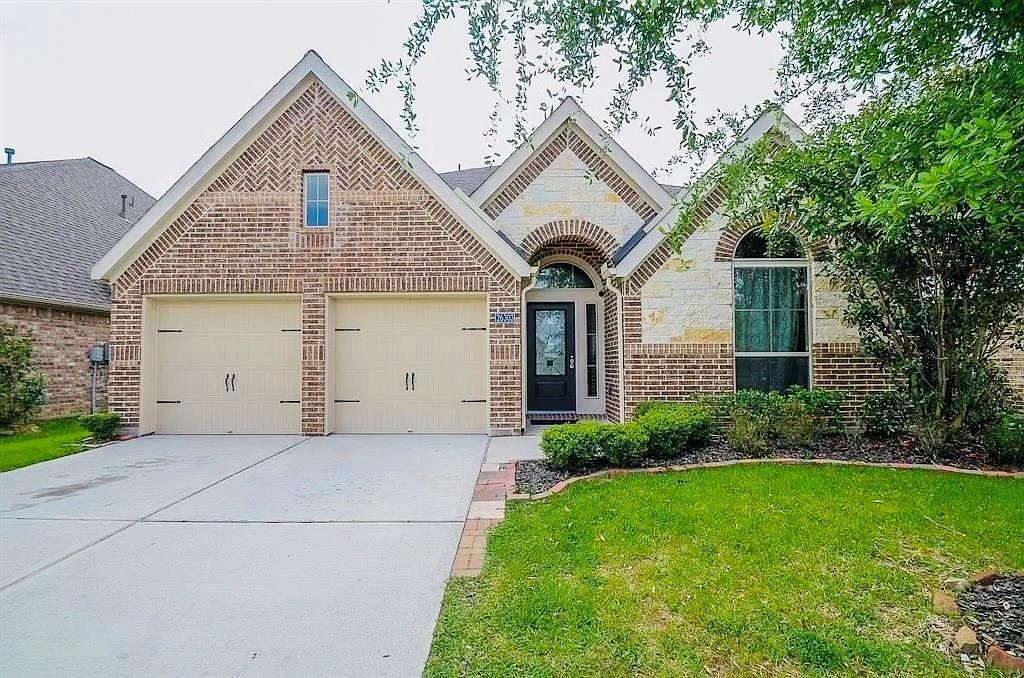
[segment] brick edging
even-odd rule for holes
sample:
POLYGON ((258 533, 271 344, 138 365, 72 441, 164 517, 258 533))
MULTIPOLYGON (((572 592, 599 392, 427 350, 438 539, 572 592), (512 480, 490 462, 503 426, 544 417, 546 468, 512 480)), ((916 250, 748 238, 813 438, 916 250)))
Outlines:
POLYGON ((516 461, 499 464, 482 464, 467 517, 464 523, 451 574, 455 576, 473 577, 480 574, 486 553, 486 540, 489 530, 504 520, 505 504, 510 501, 528 501, 545 499, 561 492, 577 481, 642 473, 660 473, 759 464, 794 465, 798 464, 844 466, 933 471, 990 477, 1000 477, 1024 480, 1024 472, 987 471, 976 469, 965 469, 946 465, 866 462, 845 460, 789 458, 745 458, 740 459, 692 464, 659 466, 644 468, 617 468, 605 469, 561 481, 545 491, 535 494, 514 493, 516 461))
POLYGON ((975 469, 966 469, 947 465, 867 462, 847 460, 790 458, 744 458, 740 459, 680 465, 659 466, 644 468, 619 468, 605 469, 581 476, 574 476, 555 484, 548 490, 535 494, 510 494, 505 499, 509 501, 539 500, 558 494, 571 484, 583 480, 618 476, 639 473, 658 473, 707 469, 740 465, 766 464, 789 465, 805 464, 881 468, 904 470, 928 470, 947 473, 1018 479, 1024 479, 1024 472, 990 471, 975 469))

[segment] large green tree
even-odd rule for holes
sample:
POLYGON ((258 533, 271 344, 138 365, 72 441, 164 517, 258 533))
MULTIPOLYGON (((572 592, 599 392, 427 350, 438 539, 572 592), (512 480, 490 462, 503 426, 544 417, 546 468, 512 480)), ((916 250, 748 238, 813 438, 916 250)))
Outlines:
POLYGON ((997 53, 1021 38, 1024 27, 1024 1, 1012 0, 423 0, 423 13, 411 28, 400 59, 385 60, 368 75, 371 90, 393 82, 405 96, 404 121, 410 133, 415 133, 415 71, 438 27, 461 13, 468 21, 468 40, 471 56, 470 77, 482 78, 499 96, 503 93, 501 77, 503 63, 514 64, 515 80, 510 98, 517 113, 513 128, 513 142, 528 135, 523 116, 531 83, 549 80, 578 88, 596 81, 600 59, 610 57, 618 67, 617 87, 606 114, 612 131, 639 117, 631 104, 634 94, 658 73, 667 81, 667 97, 679 107, 675 121, 681 144, 692 152, 721 148, 759 107, 719 120, 727 124, 703 127, 694 120, 695 93, 691 80, 693 62, 709 49, 704 37, 708 27, 723 20, 733 22, 738 31, 778 34, 784 49, 775 104, 802 98, 811 119, 833 120, 843 100, 890 84, 900 88, 952 63, 968 63, 997 53))
POLYGON ((701 202, 716 188, 725 194, 722 210, 734 219, 762 221, 770 233, 798 225, 819 246, 825 274, 848 296, 847 320, 859 331, 863 350, 899 377, 914 406, 916 422, 923 441, 938 446, 965 427, 982 427, 998 407, 1001 378, 992 361, 999 352, 1024 342, 1024 69, 1024 50, 1014 50, 966 67, 949 68, 906 91, 890 91, 873 99, 857 116, 782 148, 768 135, 696 184, 670 237, 678 243, 699 224, 701 202))

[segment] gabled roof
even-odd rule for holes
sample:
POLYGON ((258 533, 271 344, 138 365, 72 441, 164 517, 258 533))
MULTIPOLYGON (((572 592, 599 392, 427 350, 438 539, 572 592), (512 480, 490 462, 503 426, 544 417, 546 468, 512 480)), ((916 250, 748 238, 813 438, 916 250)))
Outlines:
POLYGON ((92 265, 109 250, 154 203, 154 198, 109 167, 88 158, 18 163, 0 166, 0 231, 4 235, 0 244, 0 298, 31 303, 103 311, 109 307, 108 284, 89 278, 92 265), (129 195, 125 218, 121 217, 122 194, 129 195))
POLYGON ((500 165, 470 195, 477 204, 484 205, 502 190, 545 145, 548 141, 568 125, 574 125, 595 148, 604 151, 602 156, 658 208, 663 208, 671 204, 671 195, 593 120, 572 97, 567 97, 537 129, 500 165))
MULTIPOLYGON (((680 209, 700 182, 696 182, 678 194, 676 199, 669 205, 654 219, 644 226, 644 236, 637 238, 632 248, 616 256, 615 272, 618 277, 625 278, 631 275, 666 238, 666 233, 677 221, 680 209)), ((773 108, 767 111, 754 121, 733 145, 705 172, 704 177, 711 176, 724 163, 740 154, 760 138, 773 129, 777 130, 790 140, 796 142, 803 138, 805 133, 793 120, 780 109, 773 108)))
POLYGON ((152 208, 92 269, 92 278, 112 280, 122 273, 240 152, 275 119, 312 78, 318 80, 382 145, 390 150, 423 185, 429 193, 458 218, 509 271, 521 277, 529 276, 530 267, 516 251, 491 228, 490 224, 457 195, 423 159, 334 71, 312 49, 177 181, 156 203, 152 208))

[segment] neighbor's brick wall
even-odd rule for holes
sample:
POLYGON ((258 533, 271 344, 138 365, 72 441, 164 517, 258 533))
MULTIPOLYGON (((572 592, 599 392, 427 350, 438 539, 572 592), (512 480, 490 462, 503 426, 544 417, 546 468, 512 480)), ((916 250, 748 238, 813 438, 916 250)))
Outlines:
MULTIPOLYGON (((109 337, 109 321, 106 314, 57 309, 53 308, 0 303, 0 322, 16 325, 24 331, 32 331, 39 365, 46 379, 48 401, 42 410, 42 417, 52 417, 89 412, 90 407, 92 369, 87 353, 90 347, 107 342, 109 337)), ((101 365, 97 378, 97 408, 106 408, 106 367, 101 365)))
POLYGON ((519 282, 444 208, 316 81, 223 172, 114 285, 111 333, 115 348, 110 385, 111 407, 121 413, 128 428, 139 426, 141 312, 146 294, 299 293, 302 299, 302 433, 316 435, 327 433, 324 415, 326 400, 326 360, 325 294, 349 292, 486 292, 490 311, 490 428, 501 434, 522 428, 519 325, 495 325, 493 319, 496 311, 519 311, 519 282), (312 230, 302 228, 302 171, 323 168, 331 171, 331 228, 312 230))
POLYGON ((1012 407, 1019 414, 1024 415, 1024 352, 1013 350, 1007 348, 996 357, 996 361, 1006 373, 1012 393, 1012 407))

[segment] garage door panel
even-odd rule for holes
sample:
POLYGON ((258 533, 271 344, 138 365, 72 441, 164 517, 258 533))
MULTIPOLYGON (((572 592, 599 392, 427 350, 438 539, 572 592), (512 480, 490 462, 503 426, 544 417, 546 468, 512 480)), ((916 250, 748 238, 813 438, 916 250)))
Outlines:
POLYGON ((487 431, 487 403, 463 404, 463 400, 486 399, 488 345, 487 332, 465 328, 484 328, 487 324, 486 300, 480 297, 386 297, 339 299, 334 302, 332 316, 335 326, 359 331, 336 332, 332 355, 332 379, 336 399, 361 401, 335 403, 335 430, 346 432, 426 432, 479 433, 487 431))
POLYGON ((297 299, 240 298, 236 299, 160 299, 155 304, 157 330, 155 356, 155 400, 172 402, 154 403, 156 431, 169 433, 297 433, 300 429, 299 405, 288 401, 298 401, 301 396, 301 334, 298 330, 301 310, 297 299))

